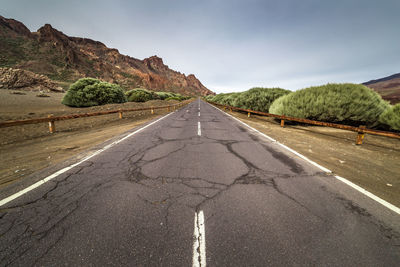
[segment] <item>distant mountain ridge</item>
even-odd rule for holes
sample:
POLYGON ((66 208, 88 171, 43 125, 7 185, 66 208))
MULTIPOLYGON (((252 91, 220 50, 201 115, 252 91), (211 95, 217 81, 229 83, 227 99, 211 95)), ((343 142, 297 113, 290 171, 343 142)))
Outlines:
POLYGON ((50 24, 46 24, 36 32, 32 32, 22 23, 13 19, 8 19, 0 16, 0 67, 11 67, 17 69, 23 69, 47 76, 65 89, 69 84, 82 77, 92 77, 119 84, 126 89, 142 87, 152 90, 163 91, 170 91, 187 95, 208 95, 214 93, 208 89, 192 74, 186 75, 168 68, 160 57, 154 56, 141 60, 128 56, 120 54, 117 49, 109 48, 101 42, 85 38, 75 37, 70 37, 53 28, 50 24))
POLYGON ((383 99, 390 101, 393 105, 400 102, 400 73, 398 73, 383 78, 367 81, 369 82, 362 83, 365 85, 373 89, 381 95, 383 99))
POLYGON ((400 78, 400 73, 396 73, 398 74, 394 74, 383 78, 367 81, 369 82, 362 83, 365 85, 373 84, 375 83, 382 82, 394 79, 400 78))

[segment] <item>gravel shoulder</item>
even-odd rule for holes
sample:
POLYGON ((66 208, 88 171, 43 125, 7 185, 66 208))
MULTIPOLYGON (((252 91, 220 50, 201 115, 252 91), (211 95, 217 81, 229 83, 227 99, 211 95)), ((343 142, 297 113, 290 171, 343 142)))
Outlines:
POLYGON ((357 133, 338 129, 315 126, 291 125, 286 124, 283 129, 278 122, 271 118, 256 116, 247 117, 247 114, 236 112, 228 112, 232 115, 251 126, 293 149, 321 165, 329 169, 335 174, 343 177, 362 187, 383 199, 399 207, 400 207, 400 140, 372 135, 366 135, 362 145, 354 145, 357 133))

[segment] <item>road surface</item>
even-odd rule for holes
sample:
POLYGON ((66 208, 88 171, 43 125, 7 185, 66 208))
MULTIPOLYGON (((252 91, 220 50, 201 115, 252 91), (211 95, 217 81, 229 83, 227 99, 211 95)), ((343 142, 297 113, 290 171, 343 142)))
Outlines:
POLYGON ((23 266, 106 266, 254 266, 307 265, 358 266, 398 266, 400 262, 400 216, 295 155, 236 121, 207 103, 198 100, 173 113, 124 139, 33 190, 3 205, 0 214, 0 265, 23 266))

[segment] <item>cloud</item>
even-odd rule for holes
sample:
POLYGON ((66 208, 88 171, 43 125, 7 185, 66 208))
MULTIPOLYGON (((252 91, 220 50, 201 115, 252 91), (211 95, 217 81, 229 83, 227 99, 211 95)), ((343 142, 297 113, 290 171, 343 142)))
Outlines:
POLYGON ((141 59, 156 54, 162 57, 167 65, 186 74, 193 73, 209 88, 218 92, 236 91, 245 90, 253 86, 279 86, 293 90, 312 85, 334 82, 361 82, 399 72, 400 66, 400 29, 400 17, 397 13, 400 8, 400 1, 346 0, 328 1, 306 0, 286 0, 276 1, 254 0, 243 1, 233 0, 209 0, 201 1, 183 0, 91 1, 51 1, 47 0, 27 1, 3 0, 0 9, 2 15, 20 20, 34 31, 45 23, 49 23, 69 35, 82 36, 101 41, 125 54, 141 59))

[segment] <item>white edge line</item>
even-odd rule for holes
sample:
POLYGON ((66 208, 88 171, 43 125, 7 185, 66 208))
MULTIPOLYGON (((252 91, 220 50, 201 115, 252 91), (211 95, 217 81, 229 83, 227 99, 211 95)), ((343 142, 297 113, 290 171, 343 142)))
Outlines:
POLYGON ((18 192, 10 196, 5 198, 0 201, 0 206, 2 206, 15 199, 29 192, 47 182, 84 162, 108 149, 130 137, 135 134, 141 131, 163 119, 175 112, 172 112, 141 128, 133 132, 122 138, 107 145, 103 148, 99 150, 96 151, 90 155, 84 158, 80 161, 62 169, 54 173, 18 192))
MULTIPOLYGON (((225 112, 210 104, 208 105, 210 105, 216 109, 236 120, 249 128, 265 137, 271 141, 276 143, 301 158, 307 161, 318 168, 327 173, 332 173, 332 171, 324 167, 309 159, 303 155, 281 143, 254 128, 238 119, 231 115, 225 112)), ((342 177, 335 175, 334 177, 344 183, 363 194, 374 200, 389 209, 398 214, 400 214, 400 208, 399 208, 392 204, 382 199, 359 186, 342 177)))
POLYGON ((227 113, 226 113, 219 109, 211 105, 212 106, 218 110, 236 120, 252 130, 263 136, 269 140, 275 143, 288 150, 299 157, 305 160, 311 164, 317 167, 323 171, 327 173, 332 173, 332 171, 328 169, 309 159, 305 156, 290 148, 274 139, 267 135, 254 128, 238 119, 231 115, 227 113))
POLYGON ((399 208, 388 202, 384 200, 373 194, 361 187, 342 177, 335 175, 335 178, 339 180, 344 183, 360 192, 374 200, 379 203, 398 214, 400 214, 400 208, 399 208))

